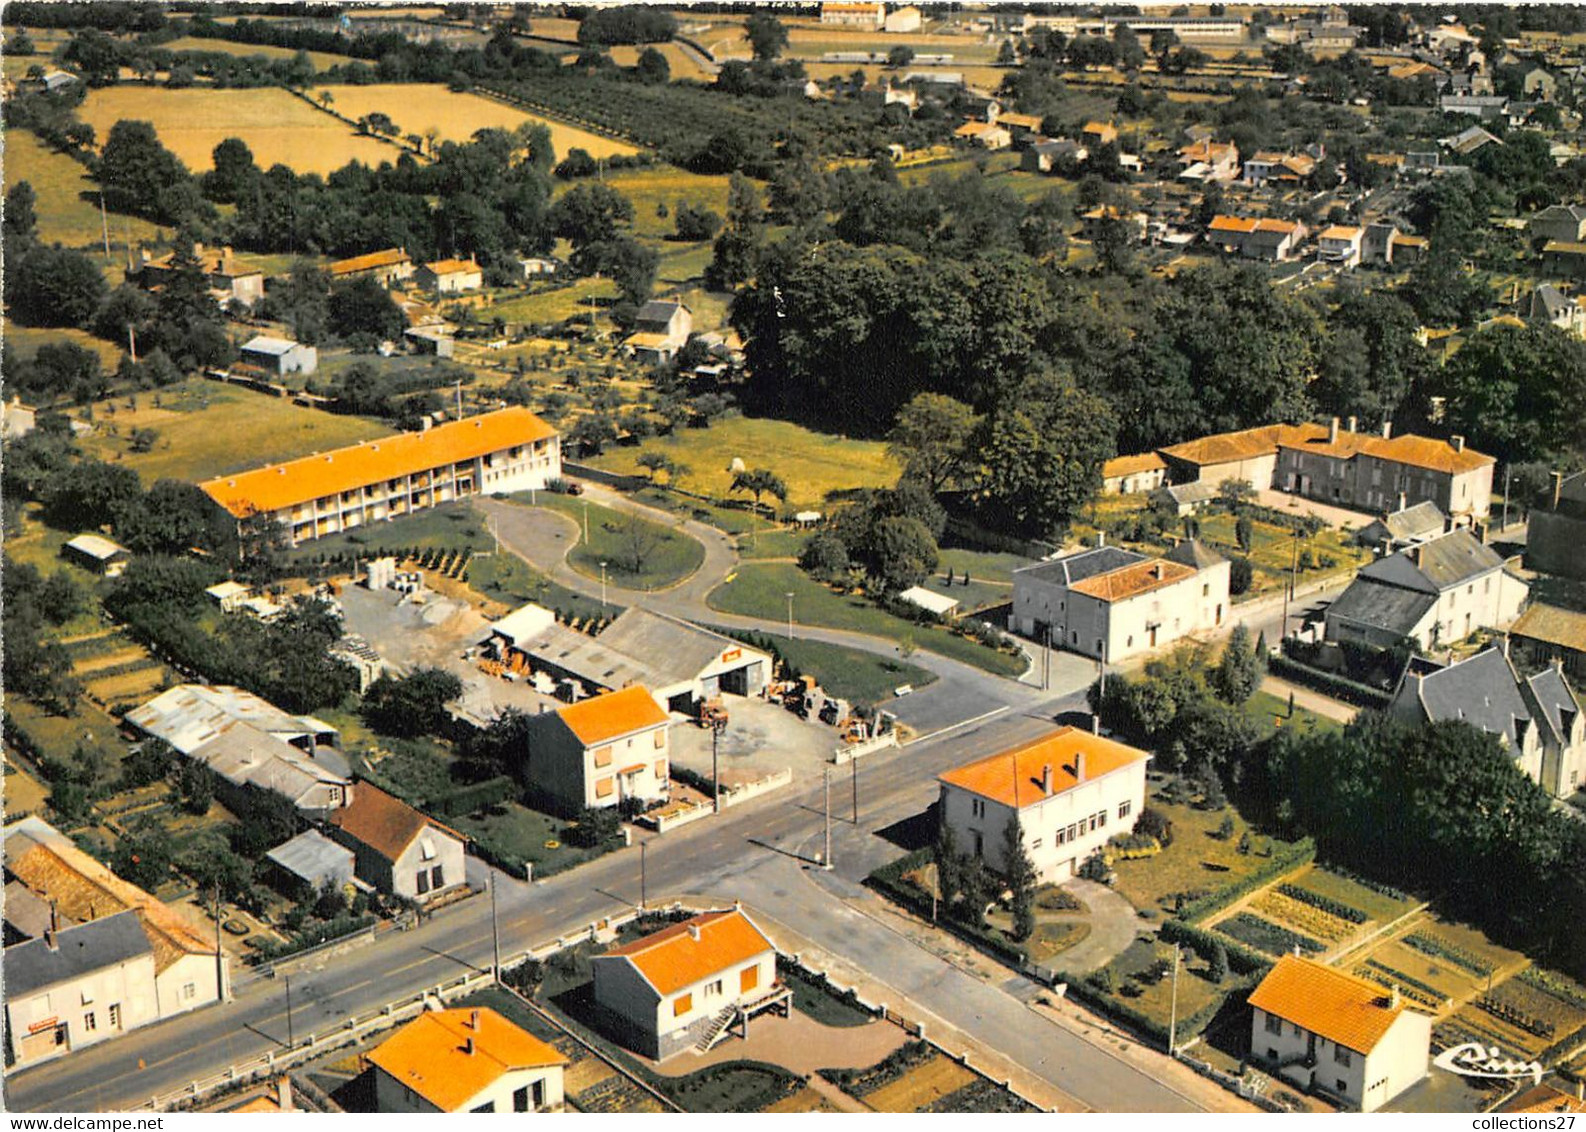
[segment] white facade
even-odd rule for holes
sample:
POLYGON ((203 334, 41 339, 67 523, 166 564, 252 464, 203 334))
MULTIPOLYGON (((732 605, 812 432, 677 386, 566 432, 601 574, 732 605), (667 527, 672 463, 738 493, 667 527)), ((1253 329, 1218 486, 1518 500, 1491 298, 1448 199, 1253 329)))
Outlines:
POLYGON ((918 7, 906 6, 896 9, 885 17, 883 28, 887 33, 905 33, 918 32, 922 26, 922 14, 918 7))
MULTIPOLYGON (((8 988, 5 1005, 6 1029, 12 1057, 17 1065, 30 1065, 89 1046, 158 1020, 161 1016, 155 988, 156 977, 153 954, 145 939, 141 953, 84 973, 72 979, 26 990, 8 988)), ((59 945, 72 948, 77 929, 67 928, 62 935, 59 945)), ((120 913, 132 922, 130 930, 142 936, 134 912, 120 913)), ((36 948, 47 946, 42 939, 21 946, 36 948)), ((213 971, 213 957, 208 962, 213 971)))
POLYGON ((1368 1054, 1349 1048, 1274 1014, 1255 1007, 1252 1011, 1252 1053, 1257 1063, 1272 1066, 1288 1063, 1277 1075, 1303 1088, 1313 1088, 1338 1099, 1347 1107, 1360 1112, 1373 1112, 1427 1075, 1431 1018, 1411 1010, 1404 1010, 1368 1054))
POLYGON ((381 1067, 374 1066, 375 1110, 381 1113, 472 1113, 479 1112, 503 1114, 562 1110, 565 1104, 563 1067, 559 1066, 530 1067, 505 1071, 491 1083, 454 1107, 442 1108, 396 1079, 381 1067))

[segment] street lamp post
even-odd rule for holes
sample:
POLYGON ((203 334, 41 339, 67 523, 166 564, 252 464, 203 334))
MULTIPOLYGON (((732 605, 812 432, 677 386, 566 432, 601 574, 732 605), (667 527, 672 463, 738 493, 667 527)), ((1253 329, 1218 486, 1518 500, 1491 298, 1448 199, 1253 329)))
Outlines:
POLYGON ((822 860, 822 868, 829 871, 832 867, 831 856, 831 835, 830 766, 823 768, 824 792, 824 848, 822 860))
POLYGON ((492 970, 494 982, 497 986, 501 985, 501 959, 495 876, 495 871, 492 867, 487 874, 491 900, 491 921, 493 952, 493 966, 492 970))
POLYGON ((295 1036, 293 1026, 293 1016, 290 983, 290 975, 283 976, 285 981, 288 1033, 288 1045, 289 1049, 295 1048, 295 1036))
POLYGON ((1174 1056, 1176 1049, 1176 1021, 1178 977, 1180 961, 1180 947, 1176 943, 1174 947, 1172 984, 1172 993, 1170 1013, 1170 1024, 1168 1038, 1168 1053, 1170 1057, 1174 1056))
POLYGON ((788 590, 785 594, 787 602, 787 636, 790 641, 793 636, 793 603, 794 593, 788 590))
POLYGON ((712 791, 713 813, 719 814, 721 808, 720 799, 719 770, 719 738, 725 726, 725 722, 718 717, 711 720, 712 738, 712 791))
POLYGON ((607 605, 606 572, 607 565, 607 561, 603 560, 600 562, 601 576, 601 602, 603 615, 607 612, 607 605))

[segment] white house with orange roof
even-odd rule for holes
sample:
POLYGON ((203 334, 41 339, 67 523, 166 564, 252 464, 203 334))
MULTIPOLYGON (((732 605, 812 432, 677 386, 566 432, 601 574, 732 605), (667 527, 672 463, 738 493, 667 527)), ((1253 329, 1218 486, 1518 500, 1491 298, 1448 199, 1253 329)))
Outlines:
POLYGON ((1154 558, 1118 547, 1097 547, 1015 570, 1011 627, 1031 639, 1113 663, 1222 625, 1229 607, 1229 562, 1195 540, 1179 544, 1164 557, 1154 558))
POLYGON ((1060 883, 1075 876, 1080 865, 1112 837, 1131 831, 1143 807, 1148 752, 1067 725, 1030 742, 977 759, 940 776, 939 820, 952 830, 960 850, 981 859, 994 871, 1006 873, 1009 826, 1017 819, 1023 844, 1041 883, 1060 883))
POLYGON ((985 149, 994 150, 1007 149, 1012 143, 1012 133, 1002 124, 971 120, 958 127, 954 133, 957 138, 970 142, 985 149))
POLYGON ((560 1112, 564 1106, 564 1070, 568 1060, 559 1051, 489 1008, 460 1008, 423 1012, 367 1055, 374 1072, 375 1110, 384 1113, 507 1113, 560 1112))
POLYGON ((1208 138, 1197 141, 1178 150, 1178 163, 1185 168, 1179 175, 1181 179, 1208 181, 1231 181, 1238 177, 1240 170, 1240 156, 1237 146, 1231 142, 1218 143, 1208 138))
POLYGON ((707 1049, 738 1024, 746 1030, 750 1017, 774 1009, 787 1016, 792 992, 777 980, 775 944, 741 908, 703 913, 592 958, 595 1000, 603 1010, 605 1024, 624 1045, 659 1061, 691 1047, 707 1049))
POLYGON ((1287 1081, 1333 1098, 1351 1110, 1373 1112, 1428 1075, 1432 1018, 1405 1006, 1396 991, 1304 957, 1284 955, 1251 994, 1251 1060, 1287 1081))
POLYGON ((1317 234, 1317 258, 1319 262, 1348 267, 1358 266, 1361 260, 1364 229, 1357 226, 1331 225, 1317 234))
POLYGON ((615 806, 630 799, 645 803, 666 800, 670 791, 668 730, 670 717, 645 686, 633 685, 532 717, 519 775, 532 793, 559 809, 575 812, 584 808, 615 806))
POLYGON ((482 268, 471 256, 468 260, 453 258, 434 261, 418 268, 414 275, 414 281, 420 287, 438 294, 453 294, 480 289, 483 283, 482 268))
POLYGON ((542 489, 561 474, 561 451, 557 430, 523 407, 510 407, 415 432, 400 434, 202 482, 198 486, 240 521, 258 517, 281 524, 294 544, 418 512, 445 502, 477 495, 542 489))
POLYGON ((333 262, 328 266, 328 272, 333 280, 354 279, 370 275, 387 287, 412 277, 415 269, 412 260, 404 248, 390 248, 333 262))

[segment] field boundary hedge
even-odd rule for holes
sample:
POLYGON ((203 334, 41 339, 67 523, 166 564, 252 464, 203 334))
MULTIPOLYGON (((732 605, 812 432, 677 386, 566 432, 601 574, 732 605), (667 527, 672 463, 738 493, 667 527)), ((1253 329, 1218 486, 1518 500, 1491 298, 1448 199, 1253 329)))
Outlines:
POLYGON ((1307 837, 1274 855, 1252 874, 1222 889, 1187 903, 1176 913, 1176 918, 1194 926, 1230 906, 1246 895, 1265 885, 1276 877, 1314 861, 1316 854, 1316 846, 1313 838, 1307 837))
POLYGON ((1382 691, 1300 662, 1282 654, 1269 657, 1268 669, 1271 674, 1289 680, 1357 706, 1373 709, 1386 709, 1392 698, 1382 691))

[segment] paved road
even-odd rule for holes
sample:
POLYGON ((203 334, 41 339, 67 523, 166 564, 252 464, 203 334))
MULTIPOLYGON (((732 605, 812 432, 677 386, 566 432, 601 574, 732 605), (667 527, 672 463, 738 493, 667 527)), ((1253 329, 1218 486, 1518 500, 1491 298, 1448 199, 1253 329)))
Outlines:
MULTIPOLYGON (((923 810, 935 796, 934 775, 977 753, 1033 736, 1076 702, 1072 698, 1014 712, 943 738, 875 756, 860 768, 861 821, 835 823, 832 873, 807 865, 823 838, 822 788, 772 795, 650 842, 647 887, 654 900, 687 893, 744 902, 794 926, 810 940, 863 968, 904 1007, 951 1020, 1012 1061, 1091 1108, 1115 1111, 1183 1111, 1197 1106, 1150 1074, 1099 1049, 1080 1036, 1039 1016, 1004 985, 984 982, 950 965, 862 910, 869 897, 857 884, 873 865, 896 855, 899 848, 876 834, 923 810)), ((76 1111, 125 1109, 242 1060, 284 1047, 288 1028, 285 981, 242 976, 234 1001, 138 1031, 6 1078, 6 1105, 18 1111, 76 1111)), ((479 897, 444 911, 421 927, 309 965, 291 975, 293 1037, 302 1037, 490 962, 489 903, 479 897)), ((629 849, 534 886, 500 880, 499 915, 503 954, 511 956, 638 901, 639 852, 629 849)))

